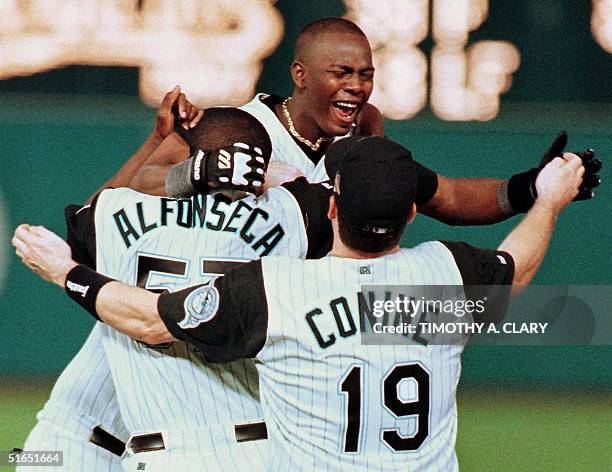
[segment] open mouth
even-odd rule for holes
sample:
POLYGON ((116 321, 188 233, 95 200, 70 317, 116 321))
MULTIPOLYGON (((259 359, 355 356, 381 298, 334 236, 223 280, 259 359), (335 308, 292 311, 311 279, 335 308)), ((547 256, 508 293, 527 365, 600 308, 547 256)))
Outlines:
POLYGON ((336 101, 332 103, 335 113, 340 119, 343 123, 352 124, 356 116, 359 106, 357 103, 355 103, 344 101, 336 101))

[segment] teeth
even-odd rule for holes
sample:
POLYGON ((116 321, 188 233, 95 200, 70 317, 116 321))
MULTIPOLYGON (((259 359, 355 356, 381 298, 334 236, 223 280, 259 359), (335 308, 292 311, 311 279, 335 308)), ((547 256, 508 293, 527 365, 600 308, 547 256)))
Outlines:
POLYGON ((335 103, 339 106, 340 106, 353 109, 357 108, 357 105, 353 103, 345 102, 339 102, 335 103))

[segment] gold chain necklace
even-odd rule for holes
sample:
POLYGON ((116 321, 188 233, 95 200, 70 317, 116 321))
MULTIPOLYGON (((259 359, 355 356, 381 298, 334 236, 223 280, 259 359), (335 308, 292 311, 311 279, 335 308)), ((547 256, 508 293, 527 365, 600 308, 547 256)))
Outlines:
POLYGON ((314 151, 318 151, 321 145, 325 142, 333 140, 333 137, 322 137, 317 140, 314 144, 309 140, 300 135, 298 131, 296 130, 292 119, 289 113, 287 105, 288 101, 293 98, 290 96, 283 101, 281 106, 282 112, 288 124, 290 134, 299 141, 303 143, 307 146, 314 151))

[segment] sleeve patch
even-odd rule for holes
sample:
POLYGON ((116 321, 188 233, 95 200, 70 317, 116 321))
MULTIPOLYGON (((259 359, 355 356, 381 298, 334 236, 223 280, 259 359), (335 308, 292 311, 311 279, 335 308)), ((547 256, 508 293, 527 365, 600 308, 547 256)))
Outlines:
POLYGON ((212 283, 198 288, 189 294, 186 298, 184 304, 184 310, 185 316, 181 321, 176 324, 182 329, 190 329, 195 328, 201 324, 211 321, 217 313, 219 306, 219 293, 216 287, 212 283))

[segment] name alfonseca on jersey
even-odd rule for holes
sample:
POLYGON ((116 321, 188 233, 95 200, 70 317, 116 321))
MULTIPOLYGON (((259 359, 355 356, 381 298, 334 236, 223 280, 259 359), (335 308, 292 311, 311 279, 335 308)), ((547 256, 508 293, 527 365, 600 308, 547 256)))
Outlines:
POLYGON ((159 211, 155 219, 147 220, 144 207, 142 202, 135 203, 135 219, 133 211, 131 219, 126 209, 122 208, 113 214, 114 221, 123 241, 127 249, 135 241, 145 234, 168 225, 189 229, 196 228, 205 228, 212 231, 221 231, 235 234, 261 256, 269 255, 286 234, 280 223, 269 229, 269 225, 262 225, 267 231, 256 232, 252 229, 260 226, 258 220, 268 221, 270 217, 268 212, 260 208, 254 207, 241 199, 234 203, 226 196, 219 194, 214 197, 212 205, 207 205, 207 198, 202 195, 195 195, 189 198, 178 199, 168 198, 160 198, 159 211))

